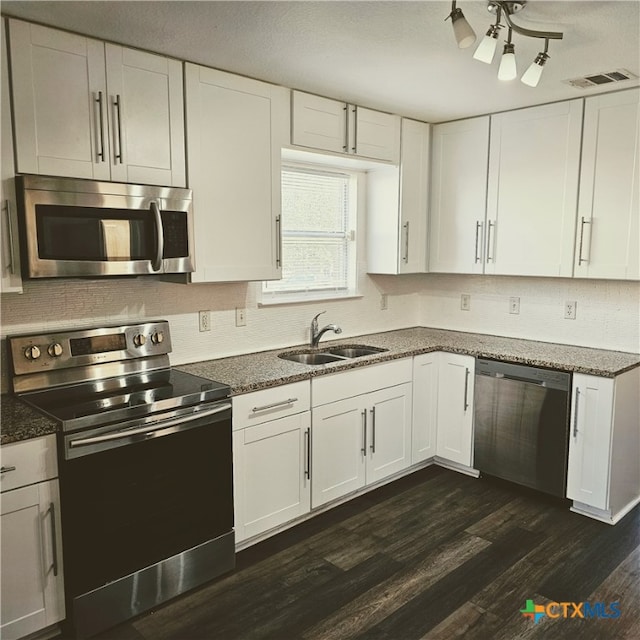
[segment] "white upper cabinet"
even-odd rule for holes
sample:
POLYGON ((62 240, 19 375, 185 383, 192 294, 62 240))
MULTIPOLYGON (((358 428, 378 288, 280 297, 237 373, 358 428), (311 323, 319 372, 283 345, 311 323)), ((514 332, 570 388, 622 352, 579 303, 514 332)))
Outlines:
POLYGON ((584 127, 576 245, 575 276, 589 278, 640 279, 640 170, 640 88, 631 90, 590 97, 585 100, 584 127))
POLYGON ((287 139, 288 89, 188 63, 185 70, 189 186, 193 189, 196 261, 196 270, 191 277, 193 282, 244 281, 278 279, 281 273, 280 255, 281 247, 280 215, 281 203, 281 149, 287 139))
POLYGON ((106 44, 106 62, 110 121, 111 125, 111 179, 116 181, 177 186, 186 186, 184 131, 183 73, 181 62, 161 56, 110 44, 106 44))
POLYGON ((1 45, 1 87, 0 91, 1 105, 0 109, 1 121, 1 159, 0 163, 1 181, 1 192, 0 263, 1 275, 0 284, 2 293, 22 293, 22 283, 19 256, 18 234, 14 178, 15 173, 14 162, 14 153, 10 103, 8 68, 5 47, 4 25, 2 23, 0 33, 2 38, 1 45))
POLYGON ((391 274, 422 273, 427 272, 427 243, 430 140, 430 124, 402 118, 400 166, 385 166, 369 171, 367 183, 368 194, 367 225, 367 269, 369 273, 391 274))
POLYGON ((182 63, 152 54, 103 43, 89 38, 15 20, 9 20, 17 164, 17 172, 106 180, 137 182, 185 187, 185 173, 182 63))
POLYGON ((484 242, 489 144, 489 116, 436 125, 433 128, 430 222, 429 237, 429 271, 452 273, 482 273, 484 262, 484 242))
POLYGON ((571 276, 573 272, 574 236, 578 188, 583 100, 574 100, 492 115, 491 122, 485 249, 485 273, 537 276, 571 276))
POLYGON ((337 153, 348 153, 363 157, 398 163, 400 152, 400 117, 349 104, 339 101, 293 90, 291 103, 292 117, 291 144, 337 153))

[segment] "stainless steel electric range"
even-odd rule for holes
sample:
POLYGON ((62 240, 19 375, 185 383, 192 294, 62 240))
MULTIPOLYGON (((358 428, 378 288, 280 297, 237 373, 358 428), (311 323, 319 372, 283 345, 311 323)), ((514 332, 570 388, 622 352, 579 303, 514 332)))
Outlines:
POLYGON ((151 608, 234 568, 234 548, 230 388, 224 385, 170 368, 171 336, 166 320, 133 324, 7 338, 13 367, 13 390, 20 398, 58 421, 58 448, 67 626, 74 637, 88 637, 151 608))

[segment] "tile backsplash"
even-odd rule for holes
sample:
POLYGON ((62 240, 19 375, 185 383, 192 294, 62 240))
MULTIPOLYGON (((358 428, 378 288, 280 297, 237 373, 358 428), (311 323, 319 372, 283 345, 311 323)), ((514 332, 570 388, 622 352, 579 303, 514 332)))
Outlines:
MULTIPOLYGON (((177 364, 305 343, 308 339, 310 319, 319 311, 328 310, 322 320, 340 325, 344 331, 339 338, 418 325, 477 332, 640 353, 640 283, 565 279, 428 274, 409 276, 362 276, 360 282, 361 298, 263 307, 258 304, 258 283, 238 283, 199 285, 182 285, 141 278, 127 279, 26 281, 23 294, 2 295, 2 338, 8 335, 160 318, 170 320, 173 340, 172 363, 177 364), (198 329, 198 310, 211 310, 211 331, 200 333, 198 329), (564 301, 577 301, 576 320, 564 320, 564 301), (236 307, 246 308, 246 327, 235 327, 236 307), (520 314, 509 313, 509 296, 520 297, 520 314), (460 310, 460 295, 470 294, 470 311, 460 310), (381 293, 388 295, 388 309, 380 310, 381 293)), ((7 390, 6 361, 2 360, 2 392, 7 390)), ((334 334, 327 334, 323 340, 335 339, 334 334)))

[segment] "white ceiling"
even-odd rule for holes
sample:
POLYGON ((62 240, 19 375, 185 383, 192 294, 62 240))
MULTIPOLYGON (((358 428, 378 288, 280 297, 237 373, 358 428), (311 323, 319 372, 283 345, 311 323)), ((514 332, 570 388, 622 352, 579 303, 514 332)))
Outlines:
MULTIPOLYGON (((433 122, 443 121, 598 93, 639 84, 636 80, 581 91, 565 84, 561 80, 624 68, 640 76, 640 1, 533 0, 513 19, 524 27, 564 32, 564 40, 550 42, 550 58, 538 88, 529 88, 517 80, 505 84, 496 79, 499 54, 490 66, 471 59, 475 47, 463 50, 457 48, 447 16, 451 8, 450 1, 230 1, 84 1, 38 1, 2 1, 3 13, 238 73, 287 86, 433 122)), ((492 20, 484 0, 457 0, 480 40, 492 20)), ((542 41, 514 35, 519 72, 523 72, 540 49, 542 41)))

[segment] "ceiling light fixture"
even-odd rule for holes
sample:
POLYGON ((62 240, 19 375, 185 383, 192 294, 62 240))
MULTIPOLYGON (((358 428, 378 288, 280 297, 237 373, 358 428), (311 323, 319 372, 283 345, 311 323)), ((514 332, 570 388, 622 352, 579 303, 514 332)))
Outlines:
POLYGON ((464 16, 462 10, 456 7, 456 0, 453 0, 451 13, 444 20, 451 18, 455 37, 459 48, 468 48, 476 41, 476 35, 464 16))
MULTIPOLYGON (((500 64, 498 75, 499 80, 511 80, 517 77, 517 69, 515 57, 515 46, 512 41, 512 33, 531 38, 545 39, 544 51, 540 52, 522 77, 522 83, 532 87, 538 86, 544 66, 549 58, 548 52, 549 40, 563 38, 563 33, 528 29, 513 22, 512 16, 526 7, 527 0, 516 2, 504 0, 488 0, 487 7, 489 12, 496 14, 496 21, 489 28, 473 55, 474 58, 490 65, 494 59, 500 27, 507 26, 509 29, 500 64), (506 25, 500 24, 503 17, 506 25)), ((464 17, 461 9, 457 8, 455 0, 452 0, 452 11, 447 18, 451 18, 455 37, 460 48, 467 48, 475 42, 475 33, 464 17)))

